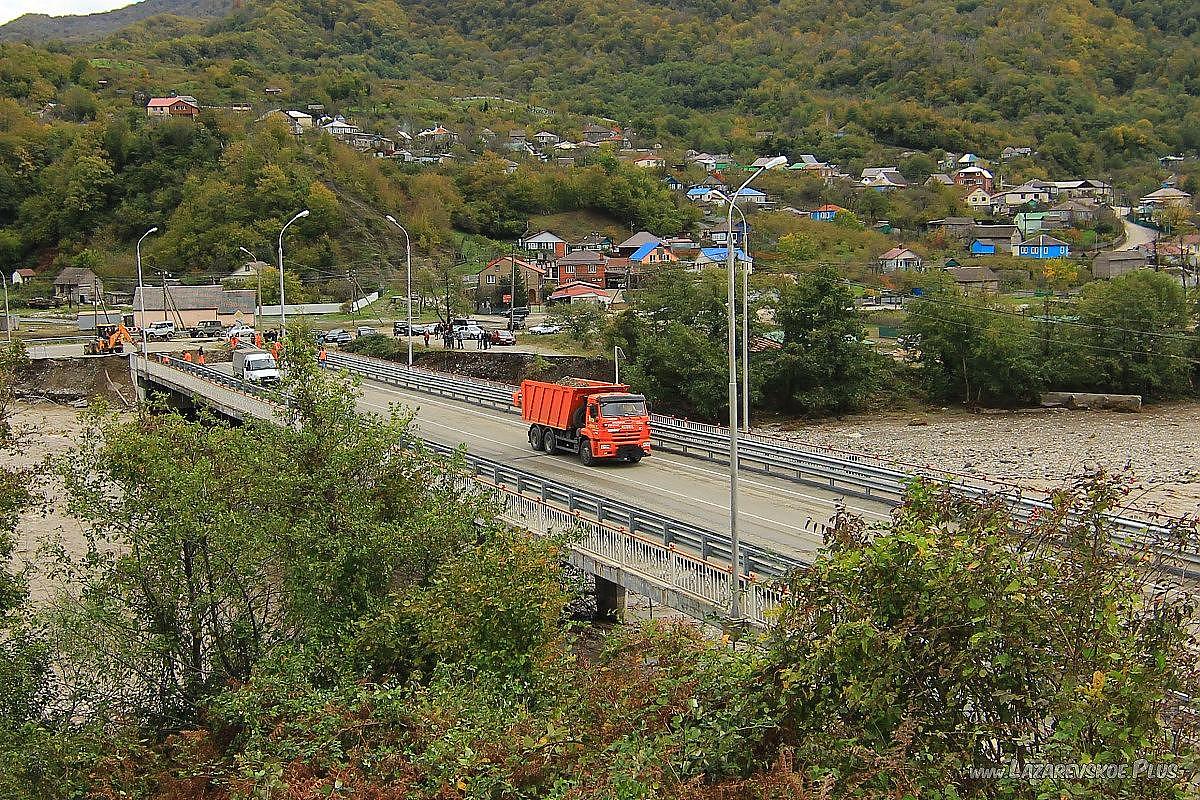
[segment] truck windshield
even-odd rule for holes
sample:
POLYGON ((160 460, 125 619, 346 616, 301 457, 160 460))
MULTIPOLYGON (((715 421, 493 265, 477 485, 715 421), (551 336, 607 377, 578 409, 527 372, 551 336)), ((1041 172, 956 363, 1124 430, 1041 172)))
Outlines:
POLYGON ((605 400, 600 403, 601 416, 608 419, 628 417, 643 417, 647 415, 645 400, 639 398, 605 400))
POLYGON ((276 369, 277 365, 273 357, 269 356, 263 356, 251 359, 247 359, 246 364, 247 368, 253 370, 276 369))

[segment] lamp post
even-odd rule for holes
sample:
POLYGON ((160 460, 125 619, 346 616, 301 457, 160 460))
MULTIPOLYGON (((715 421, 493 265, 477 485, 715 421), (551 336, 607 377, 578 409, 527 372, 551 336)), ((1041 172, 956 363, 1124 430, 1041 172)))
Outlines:
MULTIPOLYGON (((742 416, 741 423, 743 432, 749 432, 749 393, 750 387, 749 378, 748 345, 749 335, 748 278, 750 266, 749 261, 748 236, 749 227, 745 216, 741 209, 735 206, 742 223, 746 243, 742 250, 747 257, 742 270, 742 350, 741 354, 742 362, 742 416)), ((728 204, 733 204, 728 195, 717 190, 713 190, 708 194, 718 196, 728 204)), ((726 244, 728 248, 732 248, 734 243, 733 232, 731 228, 727 233, 726 244)))
POLYGON ((239 250, 251 258, 253 263, 256 276, 256 301, 254 317, 255 329, 258 330, 259 314, 259 310, 261 307, 261 271, 260 262, 254 254, 245 247, 239 246, 239 250))
POLYGON ((411 244, 409 232, 391 215, 385 215, 385 218, 404 233, 406 244, 406 284, 407 306, 407 326, 406 331, 408 343, 407 354, 407 363, 410 368, 413 364, 413 351, 412 310, 411 269, 411 244))
POLYGON ((0 282, 3 282, 5 314, 5 328, 8 344, 11 345, 12 341, 11 330, 12 320, 9 308, 8 277, 2 272, 0 272, 0 282))
POLYGON ((280 232, 278 242, 278 257, 281 319, 280 328, 281 337, 286 330, 286 304, 284 282, 284 264, 283 241, 284 234, 289 227, 298 220, 309 216, 310 212, 308 209, 304 209, 291 218, 283 227, 280 232))
MULTIPOLYGON (((158 227, 154 226, 147 230, 139 239, 135 247, 138 287, 140 323, 141 332, 142 356, 146 358, 148 349, 146 331, 145 306, 145 293, 142 274, 141 245, 144 239, 158 231, 158 227)), ((164 308, 165 306, 165 288, 164 290, 164 308)))
MULTIPOLYGON (((736 287, 736 274, 734 249, 731 242, 727 245, 728 374, 730 497, 731 590, 730 615, 733 620, 739 620, 742 616, 740 589, 741 560, 737 513, 738 483, 738 419, 736 287)), ((781 155, 762 162, 756 170, 730 197, 727 218, 727 229, 732 231, 733 215, 737 200, 743 190, 763 172, 786 163, 787 159, 781 155)))

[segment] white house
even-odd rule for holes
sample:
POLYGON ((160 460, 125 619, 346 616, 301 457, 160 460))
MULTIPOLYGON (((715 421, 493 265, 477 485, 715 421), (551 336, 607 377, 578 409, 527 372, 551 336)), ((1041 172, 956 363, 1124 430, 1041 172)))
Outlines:
POLYGON ((881 255, 878 260, 880 271, 886 273, 901 271, 924 271, 924 261, 920 256, 904 246, 900 245, 889 250, 881 255))

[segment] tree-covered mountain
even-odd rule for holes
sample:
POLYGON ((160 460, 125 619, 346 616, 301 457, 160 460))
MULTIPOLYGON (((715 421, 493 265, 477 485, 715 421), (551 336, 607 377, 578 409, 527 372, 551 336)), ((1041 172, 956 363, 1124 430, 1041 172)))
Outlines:
POLYGON ((234 8, 239 0, 144 0, 112 11, 83 15, 50 16, 45 14, 26 14, 0 27, 0 40, 17 41, 78 40, 93 39, 118 30, 149 17, 166 14, 201 19, 221 16, 234 8))

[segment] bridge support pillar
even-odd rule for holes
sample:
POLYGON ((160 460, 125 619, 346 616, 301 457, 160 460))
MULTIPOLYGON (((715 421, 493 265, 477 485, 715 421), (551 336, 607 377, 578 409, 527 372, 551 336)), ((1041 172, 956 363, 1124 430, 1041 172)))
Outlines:
POLYGON ((619 584, 600 576, 595 575, 595 593, 596 607, 595 620, 601 622, 620 622, 624 620, 626 605, 626 589, 619 584))

